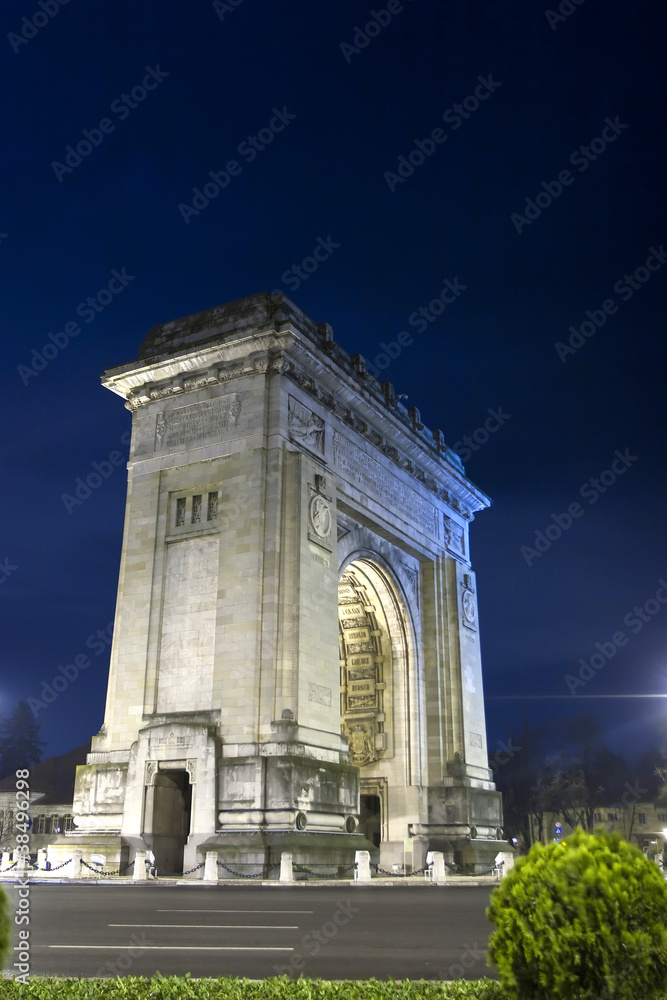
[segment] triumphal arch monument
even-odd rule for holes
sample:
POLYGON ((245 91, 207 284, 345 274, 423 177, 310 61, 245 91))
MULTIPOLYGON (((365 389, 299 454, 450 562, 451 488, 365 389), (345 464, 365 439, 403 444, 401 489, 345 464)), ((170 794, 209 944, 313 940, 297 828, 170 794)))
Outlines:
POLYGON ((424 427, 418 409, 402 405, 389 381, 381 384, 366 371, 364 360, 339 348, 328 323, 315 323, 284 295, 257 295, 150 329, 137 360, 106 371, 101 381, 129 407, 133 421, 123 546, 105 720, 85 766, 78 769, 74 805, 75 831, 53 849, 103 853, 112 864, 131 861, 136 850, 150 849, 164 871, 190 870, 214 849, 226 864, 274 864, 285 849, 301 864, 350 865, 357 849, 371 849, 383 869, 409 860, 419 868, 428 850, 440 850, 472 872, 492 865, 502 837, 501 801, 489 771, 486 744, 476 586, 469 555, 469 523, 490 501, 466 477, 460 459, 446 446, 442 433, 424 427))

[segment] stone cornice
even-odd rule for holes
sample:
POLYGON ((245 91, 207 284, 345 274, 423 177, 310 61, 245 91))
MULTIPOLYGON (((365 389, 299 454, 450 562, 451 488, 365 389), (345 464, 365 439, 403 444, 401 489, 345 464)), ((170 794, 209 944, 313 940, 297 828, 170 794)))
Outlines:
POLYGON ((156 401, 251 375, 282 374, 332 412, 429 491, 468 520, 490 504, 490 499, 466 478, 460 458, 446 446, 441 431, 432 432, 422 424, 418 409, 404 407, 396 397, 391 383, 379 383, 365 372, 365 364, 360 356, 351 357, 334 343, 329 324, 315 324, 285 298, 290 308, 285 310, 272 308, 271 322, 228 329, 230 339, 217 343, 193 344, 183 353, 166 353, 108 370, 102 377, 102 384, 125 399, 127 408, 133 411, 156 401))

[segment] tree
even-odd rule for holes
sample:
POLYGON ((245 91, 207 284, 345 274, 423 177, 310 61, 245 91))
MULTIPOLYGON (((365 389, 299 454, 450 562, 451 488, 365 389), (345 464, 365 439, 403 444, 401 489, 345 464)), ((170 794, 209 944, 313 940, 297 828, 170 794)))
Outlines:
POLYGON ((11 715, 0 723, 0 779, 12 775, 18 769, 31 767, 41 760, 41 753, 45 744, 39 739, 39 727, 26 701, 20 701, 11 715))
POLYGON ((561 1000, 566 997, 600 1000, 657 1000, 667 983, 667 889, 661 872, 634 847, 615 835, 603 833, 593 835, 580 830, 561 843, 534 846, 527 857, 521 858, 492 894, 487 915, 496 926, 490 940, 489 958, 497 966, 502 985, 512 1000, 561 1000))

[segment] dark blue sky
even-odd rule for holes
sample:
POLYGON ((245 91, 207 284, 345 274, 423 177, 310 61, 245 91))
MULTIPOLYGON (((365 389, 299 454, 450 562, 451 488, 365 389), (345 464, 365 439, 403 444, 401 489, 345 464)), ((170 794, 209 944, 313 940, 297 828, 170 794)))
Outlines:
POLYGON ((549 11, 524 0, 473 3, 244 0, 229 2, 13 2, 0 10, 4 143, 0 234, 3 362, 2 621, 1 715, 20 698, 40 698, 41 686, 81 653, 91 664, 38 717, 51 754, 83 742, 102 722, 124 508, 124 470, 118 466, 82 504, 65 506, 62 498, 123 444, 131 414, 98 381, 103 369, 132 360, 149 326, 263 290, 282 289, 315 320, 328 320, 340 345, 373 361, 405 329, 415 337, 383 374, 452 445, 479 432, 465 468, 495 503, 471 525, 471 545, 478 581, 491 753, 526 713, 558 742, 569 718, 583 710, 598 717, 612 746, 629 751, 663 740, 666 701, 582 699, 583 695, 667 692, 667 607, 654 600, 667 568, 665 533, 664 303, 667 274, 664 181, 664 9, 646 0, 565 1, 549 11), (194 214, 183 207, 232 160, 236 162, 222 191, 194 214), (460 291, 441 315, 412 316, 441 294, 446 279, 460 291), (610 654, 584 685, 570 685, 598 643, 610 654), (330 249, 314 273, 296 272, 320 240, 330 249), (578 502, 580 513, 560 536, 552 518, 578 502), (484 421, 498 407, 510 417, 484 441, 484 421), (495 700, 496 695, 567 695, 559 700, 495 700), (541 555, 527 552, 550 524, 541 555), (639 629, 631 612, 650 601, 639 629))

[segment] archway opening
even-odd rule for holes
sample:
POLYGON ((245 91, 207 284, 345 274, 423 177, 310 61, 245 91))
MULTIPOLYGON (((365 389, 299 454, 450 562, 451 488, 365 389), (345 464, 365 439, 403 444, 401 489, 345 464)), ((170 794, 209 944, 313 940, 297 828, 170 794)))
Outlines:
POLYGON ((365 794, 362 793, 360 797, 360 813, 359 832, 369 840, 374 846, 379 847, 381 842, 381 828, 382 824, 381 811, 381 800, 379 795, 365 794))
POLYGON ((147 818, 149 831, 145 838, 155 857, 155 862, 158 872, 180 873, 183 869, 184 848, 190 832, 192 799, 192 788, 187 770, 175 769, 158 771, 155 776, 153 785, 148 789, 147 818))

